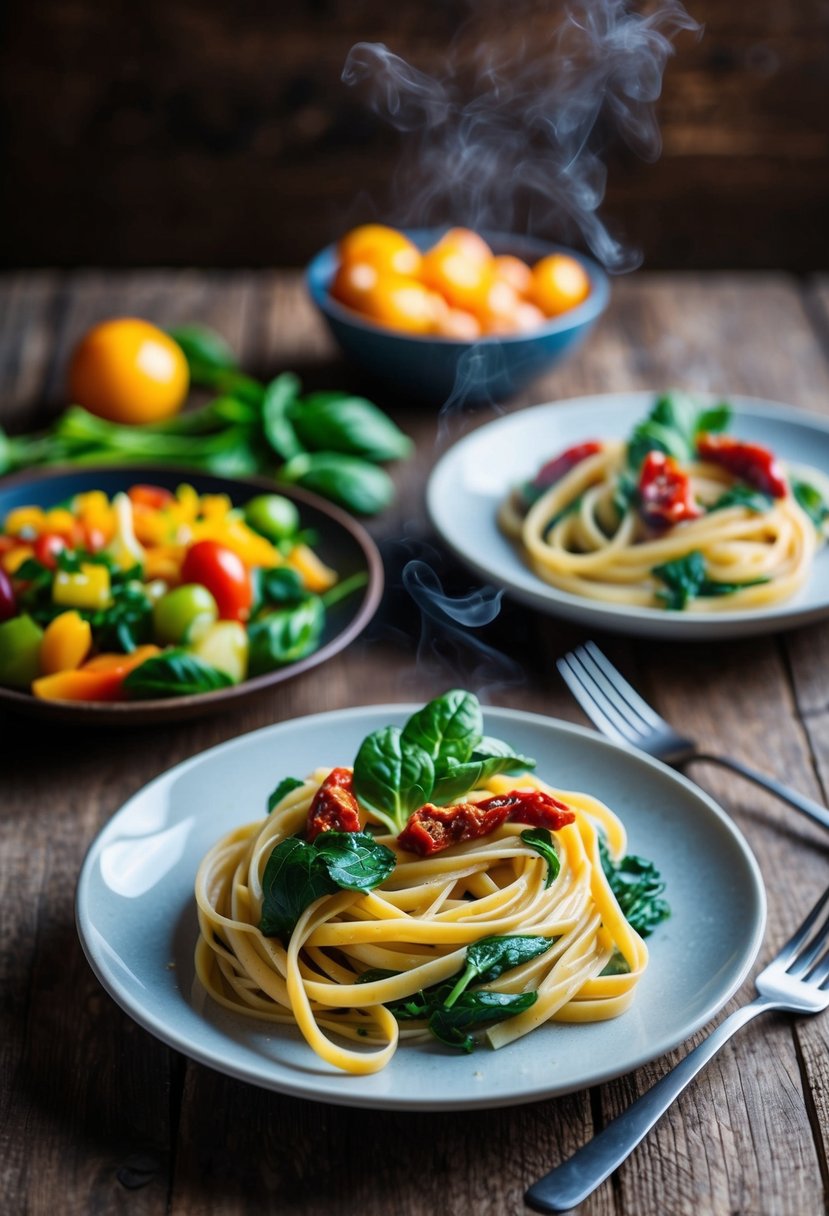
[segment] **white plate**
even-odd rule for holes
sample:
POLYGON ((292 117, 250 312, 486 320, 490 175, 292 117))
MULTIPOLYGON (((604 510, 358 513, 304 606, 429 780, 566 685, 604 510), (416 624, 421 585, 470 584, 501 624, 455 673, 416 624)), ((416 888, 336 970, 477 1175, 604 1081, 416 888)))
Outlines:
MULTIPOLYGON (((807 624, 829 614, 829 552, 819 553, 807 586, 791 601, 764 609, 703 615, 602 603, 567 593, 544 582, 527 567, 514 545, 499 531, 495 517, 500 502, 514 485, 533 476, 544 461, 578 440, 627 437, 634 424, 646 415, 657 394, 637 392, 578 398, 530 408, 500 418, 467 435, 444 454, 432 472, 427 489, 427 505, 434 527, 454 552, 482 578, 503 586, 512 596, 541 611, 572 620, 585 627, 643 636, 702 640, 773 632, 807 624)), ((789 407, 739 396, 726 398, 734 408, 733 434, 765 444, 787 463, 813 465, 829 477, 829 421, 789 407)))
POLYGON ((505 1106, 540 1099, 592 1085, 628 1071, 674 1047, 713 1017, 746 976, 761 943, 766 902, 758 868, 743 838, 722 810, 690 782, 657 762, 622 749, 585 730, 535 715, 502 709, 485 709, 486 729, 539 760, 538 775, 563 788, 590 790, 620 813, 629 831, 629 850, 652 857, 665 877, 673 915, 650 937, 651 961, 631 1009, 616 1021, 582 1026, 548 1025, 498 1052, 483 1048, 468 1056, 450 1052, 437 1042, 400 1048, 388 1067, 374 1076, 354 1077, 323 1064, 293 1028, 272 1026, 219 1008, 194 981, 193 953, 198 933, 192 886, 200 858, 221 834, 263 815, 267 796, 282 776, 306 774, 318 765, 350 764, 364 736, 381 725, 404 722, 415 706, 378 706, 321 714, 266 728, 215 748, 172 769, 139 792, 110 821, 90 848, 79 879, 76 910, 80 938, 90 963, 105 988, 136 1021, 167 1044, 198 1061, 243 1080, 286 1093, 337 1104, 411 1110, 505 1106))

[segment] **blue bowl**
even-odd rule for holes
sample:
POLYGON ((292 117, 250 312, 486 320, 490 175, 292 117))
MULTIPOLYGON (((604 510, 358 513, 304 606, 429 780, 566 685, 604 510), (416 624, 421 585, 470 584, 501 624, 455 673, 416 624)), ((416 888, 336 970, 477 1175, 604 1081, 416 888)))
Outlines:
MULTIPOLYGON (((527 333, 485 337, 471 342, 429 335, 408 335, 376 324, 333 299, 328 291, 339 264, 335 244, 319 251, 306 269, 308 291, 346 355, 370 374, 405 395, 433 404, 481 402, 509 397, 541 373, 549 371, 582 342, 610 299, 608 277, 597 263, 578 252, 531 238, 515 235, 483 233, 495 254, 514 254, 532 263, 549 253, 565 252, 580 262, 590 277, 591 293, 581 305, 527 333)), ((418 247, 425 250, 438 240, 445 229, 403 230, 418 247)))

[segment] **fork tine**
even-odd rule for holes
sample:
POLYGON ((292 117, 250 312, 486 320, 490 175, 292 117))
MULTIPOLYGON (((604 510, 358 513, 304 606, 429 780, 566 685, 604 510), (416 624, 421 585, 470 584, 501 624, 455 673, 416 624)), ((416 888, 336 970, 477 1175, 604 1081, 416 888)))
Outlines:
POLYGON ((829 977, 829 949, 825 949, 823 954, 816 962, 804 978, 808 982, 821 987, 829 977))
POLYGON ((595 666, 619 698, 648 725, 659 728, 668 725, 637 692, 615 667, 594 642, 588 641, 580 650, 585 651, 595 666))
POLYGON ((829 944, 829 914, 824 917, 819 927, 811 934, 809 939, 795 955, 787 966, 788 973, 796 978, 805 978, 807 973, 812 969, 829 944))
MULTIPOLYGON (((829 889, 828 887, 800 927, 784 945, 777 955, 775 960, 787 967, 801 955, 803 947, 810 939, 812 931, 820 916, 829 903, 829 889)), ((825 936, 829 925, 825 922, 821 929, 821 936, 825 936)))
POLYGON ((635 745, 641 737, 641 733, 622 715, 605 694, 584 664, 577 651, 569 653, 557 662, 557 667, 584 711, 599 729, 618 742, 635 745))

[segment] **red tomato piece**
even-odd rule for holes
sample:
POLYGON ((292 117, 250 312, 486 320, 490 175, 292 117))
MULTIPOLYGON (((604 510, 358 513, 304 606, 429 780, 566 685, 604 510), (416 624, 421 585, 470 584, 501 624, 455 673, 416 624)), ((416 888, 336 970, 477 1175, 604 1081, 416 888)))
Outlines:
POLYGON ((171 503, 174 499, 173 493, 166 488, 150 484, 135 484, 126 491, 133 504, 145 506, 151 509, 158 510, 162 509, 171 503))
POLYGON ((773 453, 762 445, 743 441, 727 435, 704 433, 697 438, 697 450, 701 458, 723 467, 753 487, 775 498, 784 498, 787 494, 787 482, 782 468, 773 453))
POLYGON ((674 458, 660 451, 655 450, 648 453, 641 467, 638 488, 641 513, 646 523, 655 528, 667 528, 679 523, 695 519, 703 514, 702 508, 694 501, 690 478, 674 458))
POLYGON ((307 820, 306 837, 308 841, 312 841, 323 831, 351 832, 359 832, 361 828, 358 804, 353 792, 353 779, 351 770, 346 768, 334 768, 318 789, 310 806, 307 820))
POLYGON ((10 619, 17 614, 17 609, 14 591, 11 580, 6 572, 0 566, 0 622, 10 619))
POLYGON ((235 552, 213 540, 202 540, 190 547, 185 556, 181 572, 182 583, 199 583, 209 590, 216 601, 219 618, 225 620, 246 621, 249 615, 253 597, 253 589, 249 573, 243 561, 235 552))
POLYGON ((543 791, 516 791, 484 800, 478 803, 460 803, 446 808, 427 803, 411 815, 404 830, 398 835, 398 842, 402 848, 427 857, 454 845, 488 835, 508 820, 556 830, 574 821, 575 815, 568 807, 543 791))
POLYGON ((536 475, 531 484, 534 490, 545 490, 560 480, 579 463, 602 450, 602 443, 598 441, 587 441, 574 445, 546 463, 536 475))
POLYGON ((56 559, 58 554, 67 548, 67 543, 64 537, 56 533, 44 533, 38 537, 34 544, 34 557, 42 565, 50 569, 56 569, 57 565, 56 559))

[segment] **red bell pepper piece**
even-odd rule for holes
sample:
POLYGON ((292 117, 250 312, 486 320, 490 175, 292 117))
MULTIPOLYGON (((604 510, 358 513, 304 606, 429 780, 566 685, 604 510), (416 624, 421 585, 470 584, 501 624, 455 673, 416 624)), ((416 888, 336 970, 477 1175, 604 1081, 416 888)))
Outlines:
POLYGON ((602 443, 598 441, 584 441, 569 448, 543 465, 530 484, 534 491, 541 491, 545 490, 560 480, 578 464, 587 458, 602 450, 602 443))
POLYGON ((574 821, 575 815, 566 805, 541 790, 515 791, 474 803, 467 802, 445 807, 426 804, 411 815, 404 830, 398 835, 398 842, 403 849, 425 856, 430 856, 454 845, 488 835, 508 820, 556 830, 574 821))
POLYGON ((334 768, 319 787, 309 809, 306 830, 306 839, 311 842, 323 831, 350 832, 359 832, 361 828, 358 804, 353 792, 353 777, 350 768, 334 768))
POLYGON ((695 519, 703 514, 702 508, 694 501, 690 477, 680 466, 676 459, 658 450, 652 450, 647 455, 641 467, 638 488, 640 511, 646 523, 655 528, 667 528, 682 522, 695 519))
POLYGON ((697 438, 697 450, 700 457, 724 468, 758 490, 775 498, 784 498, 787 494, 787 482, 782 468, 772 452, 760 444, 743 441, 727 435, 704 433, 697 438))

